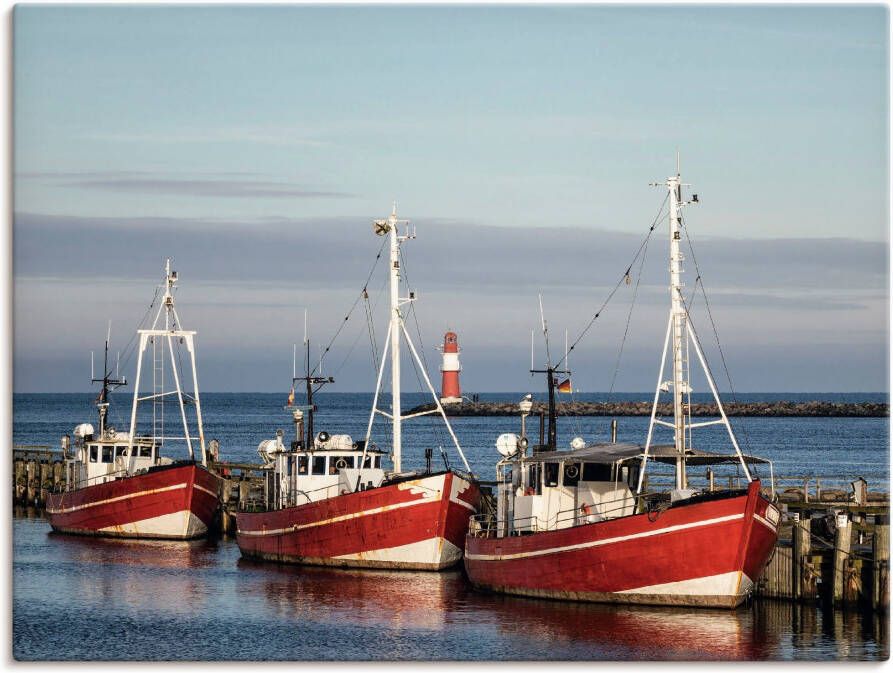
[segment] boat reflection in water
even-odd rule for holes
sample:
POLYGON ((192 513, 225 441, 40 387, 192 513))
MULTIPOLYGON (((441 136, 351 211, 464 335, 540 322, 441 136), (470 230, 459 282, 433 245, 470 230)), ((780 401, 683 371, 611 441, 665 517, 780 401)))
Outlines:
POLYGON ((53 552, 60 563, 79 570, 68 575, 66 592, 80 597, 84 602, 101 605, 125 604, 135 608, 171 615, 190 615, 207 600, 207 579, 194 570, 207 571, 218 565, 217 546, 206 539, 188 541, 90 538, 51 533, 53 552))
POLYGON ((752 612, 748 610, 731 611, 719 609, 656 608, 641 606, 621 606, 492 596, 487 607, 503 632, 514 637, 535 638, 543 643, 542 659, 562 658, 571 643, 597 645, 600 659, 688 660, 693 659, 722 660, 746 660, 763 658, 777 647, 772 634, 755 632, 752 612))
MULTIPOLYGON (((445 631, 471 629, 475 632, 497 634, 497 641, 519 643, 519 649, 501 658, 544 659, 690 659, 745 660, 771 657, 778 649, 778 636, 756 631, 753 611, 699 610, 562 602, 482 594, 472 591, 461 572, 436 573, 376 571, 264 565, 240 558, 240 571, 260 570, 258 590, 278 617, 301 622, 309 621, 376 628, 445 631)), ((451 658, 466 659, 470 654, 455 650, 451 658)))
POLYGON ((309 619, 341 625, 348 623, 355 626, 439 630, 446 628, 452 614, 460 613, 464 596, 470 591, 461 571, 443 571, 439 573, 341 569, 305 566, 271 565, 241 558, 238 563, 240 569, 257 569, 263 572, 258 578, 263 596, 278 616, 294 619, 309 619))

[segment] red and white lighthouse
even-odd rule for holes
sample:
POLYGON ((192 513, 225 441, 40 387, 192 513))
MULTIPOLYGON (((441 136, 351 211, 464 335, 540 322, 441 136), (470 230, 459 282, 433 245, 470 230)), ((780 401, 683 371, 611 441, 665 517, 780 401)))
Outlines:
POLYGON ((461 403, 462 399, 459 380, 459 374, 461 367, 459 360, 459 348, 457 334, 448 330, 445 334, 442 350, 443 358, 441 367, 442 377, 441 395, 440 400, 442 404, 450 404, 461 403))

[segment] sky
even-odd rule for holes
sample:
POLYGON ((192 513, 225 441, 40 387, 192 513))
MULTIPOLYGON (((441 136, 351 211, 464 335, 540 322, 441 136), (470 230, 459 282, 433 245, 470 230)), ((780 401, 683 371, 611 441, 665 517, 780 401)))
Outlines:
MULTIPOLYGON (((89 352, 100 350, 111 319, 114 349, 127 344, 153 295, 168 255, 179 272, 178 308, 185 326, 197 330, 199 374, 204 391, 288 391, 294 343, 302 341, 304 308, 310 311, 313 348, 329 342, 358 296, 381 244, 370 225, 397 201, 399 215, 412 219, 418 238, 405 244, 406 269, 416 294, 415 316, 432 376, 437 379, 437 344, 448 327, 459 332, 465 392, 538 389, 530 374, 530 330, 539 326, 538 294, 542 294, 554 352, 577 338, 628 266, 660 209, 664 193, 648 185, 673 173, 679 151, 683 177, 701 201, 684 215, 694 251, 685 262, 687 293, 700 273, 712 312, 697 298, 691 312, 712 364, 725 359, 737 391, 882 391, 888 388, 889 195, 888 12, 884 6, 399 6, 91 7, 18 5, 14 12, 14 391, 59 392, 89 390, 89 352)), ((575 387, 586 391, 654 389, 668 309, 666 225, 662 222, 649 241, 640 282, 623 285, 572 354, 575 387)), ((338 373, 332 391, 367 391, 375 386, 363 307, 358 305, 326 359, 326 373, 338 373)), ((379 265, 368 288, 375 303, 385 277, 379 265)), ((384 298, 376 307, 376 334, 384 335, 384 298)))

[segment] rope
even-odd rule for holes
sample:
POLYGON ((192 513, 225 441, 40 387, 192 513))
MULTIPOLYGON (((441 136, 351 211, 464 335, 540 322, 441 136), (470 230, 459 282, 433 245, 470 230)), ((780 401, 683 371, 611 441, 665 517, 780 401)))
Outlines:
POLYGON ((576 347, 585 336, 611 300, 618 289, 624 282, 631 269, 646 245, 658 223, 663 215, 663 210, 669 198, 669 193, 667 193, 658 213, 650 227, 646 236, 640 245, 626 271, 620 278, 600 307, 580 334, 570 347, 565 355, 555 366, 555 368, 560 367, 564 360, 576 347))

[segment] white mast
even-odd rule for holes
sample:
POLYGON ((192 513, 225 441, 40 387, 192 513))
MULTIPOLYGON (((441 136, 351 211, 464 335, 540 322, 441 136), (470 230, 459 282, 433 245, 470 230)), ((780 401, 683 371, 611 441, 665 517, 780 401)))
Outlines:
POLYGON ((173 394, 177 397, 183 429, 183 437, 161 437, 152 439, 179 439, 185 441, 190 458, 195 459, 193 442, 198 441, 202 465, 207 465, 207 460, 196 368, 194 344, 194 336, 196 332, 179 329, 180 321, 174 305, 173 288, 177 280, 177 272, 171 270, 169 257, 165 265, 165 292, 151 329, 138 329, 139 341, 136 378, 134 389, 129 438, 129 452, 131 456, 136 433, 137 414, 139 403, 143 401, 163 399, 165 396, 173 394), (156 391, 153 386, 152 394, 141 397, 139 394, 143 355, 149 342, 161 339, 162 357, 162 368, 165 343, 169 355, 175 386, 173 391, 156 391), (180 378, 180 374, 174 349, 174 339, 185 345, 190 360, 193 389, 191 396, 182 389, 180 378), (186 403, 185 397, 195 406, 196 420, 198 436, 191 436, 186 413, 186 403), (159 327, 162 315, 164 316, 164 328, 159 327))
POLYGON ((396 202, 388 219, 376 220, 372 224, 377 235, 390 235, 390 292, 389 327, 377 379, 376 388, 365 439, 368 448, 375 413, 379 413, 389 418, 392 424, 392 459, 394 471, 400 473, 402 466, 402 420, 430 413, 440 413, 466 469, 470 471, 470 467, 459 444, 431 382, 405 327, 401 306, 415 300, 414 291, 405 298, 400 298, 400 246, 404 241, 415 239, 415 231, 409 227, 409 220, 397 219, 396 202), (401 335, 405 338, 412 356, 415 360, 435 403, 435 409, 403 416, 401 407, 400 362, 400 349, 401 335), (386 358, 389 348, 391 359, 391 381, 392 407, 390 413, 377 409, 386 358), (402 224, 405 233, 399 234, 399 228, 402 224))
POLYGON ((669 321, 645 447, 642 468, 639 475, 638 492, 642 490, 644 474, 655 425, 662 425, 673 429, 676 458, 675 488, 687 489, 686 462, 686 430, 716 424, 724 424, 748 481, 751 476, 721 402, 711 373, 703 356, 696 334, 692 328, 682 293, 683 284, 681 280, 683 255, 680 248, 681 236, 681 207, 699 202, 695 194, 691 200, 683 202, 681 176, 679 172, 679 158, 677 152, 677 174, 668 178, 665 183, 651 183, 655 186, 665 186, 669 193, 669 231, 670 241, 669 262, 671 307, 669 321), (689 341, 693 344, 721 417, 717 420, 691 424, 690 405, 684 402, 684 396, 691 393, 690 382, 685 378, 688 369, 687 354, 689 341), (673 393, 674 420, 672 424, 656 418, 659 393, 671 389, 673 393), (662 381, 666 365, 668 347, 672 338, 672 380, 662 381))

